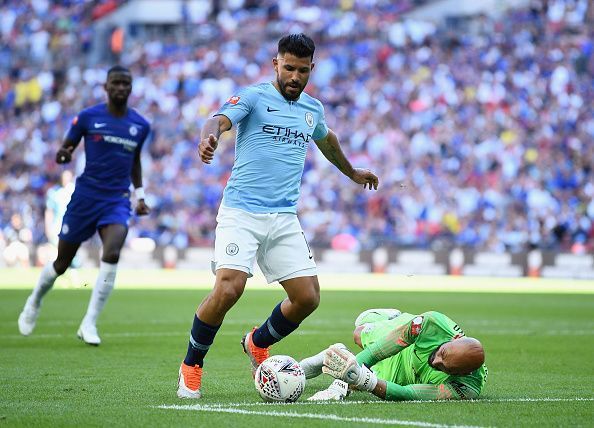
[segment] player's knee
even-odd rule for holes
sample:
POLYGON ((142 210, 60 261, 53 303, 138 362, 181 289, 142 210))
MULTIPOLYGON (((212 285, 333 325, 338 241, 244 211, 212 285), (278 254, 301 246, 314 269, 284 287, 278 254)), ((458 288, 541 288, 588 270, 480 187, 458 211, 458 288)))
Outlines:
POLYGON ((361 332, 365 326, 363 325, 356 327, 354 331, 353 332, 353 337, 354 343, 360 347, 361 348, 363 348, 361 338, 361 332))
POLYGON ((320 301, 320 295, 319 290, 312 289, 311 291, 305 292, 299 296, 298 303, 306 312, 311 313, 316 310, 319 305, 320 301))
POLYGON ((115 264, 120 261, 120 249, 118 248, 103 248, 103 254, 100 260, 106 263, 115 264))
POLYGON ((70 264, 70 261, 56 260, 53 265, 54 269, 56 272, 58 276, 62 275, 67 269, 70 264))
POLYGON ((232 277, 222 277, 218 284, 216 286, 214 292, 214 297, 223 305, 229 307, 234 305, 241 296, 243 292, 245 284, 239 279, 232 277))
POLYGON ((113 264, 119 263, 118 262, 120 257, 120 253, 119 249, 117 250, 104 250, 103 255, 101 260, 106 263, 113 264))
POLYGON ((218 291, 217 296, 221 302, 229 306, 231 306, 238 301, 242 294, 242 290, 236 288, 232 286, 226 286, 218 291))
POLYGON ((320 303, 320 293, 318 292, 311 297, 310 302, 310 306, 312 310, 312 312, 317 309, 320 303))

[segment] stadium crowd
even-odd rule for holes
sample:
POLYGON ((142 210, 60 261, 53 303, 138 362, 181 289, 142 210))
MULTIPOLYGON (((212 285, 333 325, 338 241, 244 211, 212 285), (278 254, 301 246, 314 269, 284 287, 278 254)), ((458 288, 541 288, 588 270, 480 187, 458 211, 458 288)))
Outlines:
MULTIPOLYGON (((594 25, 586 25, 588 0, 556 0, 532 2, 529 8, 511 10, 498 19, 480 15, 455 25, 435 25, 403 18, 402 14, 413 2, 370 0, 336 2, 289 0, 268 6, 215 10, 201 17, 189 17, 181 30, 157 37, 129 35, 118 61, 131 69, 135 79, 130 104, 152 121, 153 132, 143 154, 145 185, 152 216, 133 222, 130 235, 154 238, 158 245, 205 246, 213 242, 216 211, 234 159, 233 132, 224 135, 213 165, 201 165, 196 150, 202 122, 242 86, 272 78, 271 58, 275 55, 278 35, 304 30, 317 41, 316 64, 307 92, 324 102, 327 124, 336 131, 354 166, 372 166, 380 178, 380 192, 366 193, 335 172, 315 146, 309 152, 301 189, 300 219, 312 245, 356 250, 388 245, 423 247, 458 245, 500 252, 539 248, 579 252, 594 251, 594 84, 594 25)), ((29 249, 45 240, 43 220, 46 190, 58 182, 63 167, 56 164, 53 156, 75 113, 104 99, 103 84, 109 64, 91 62, 93 13, 87 1, 7 0, 0 2, 0 249, 15 243, 29 249)), ((75 169, 81 169, 83 150, 77 149, 75 169)))

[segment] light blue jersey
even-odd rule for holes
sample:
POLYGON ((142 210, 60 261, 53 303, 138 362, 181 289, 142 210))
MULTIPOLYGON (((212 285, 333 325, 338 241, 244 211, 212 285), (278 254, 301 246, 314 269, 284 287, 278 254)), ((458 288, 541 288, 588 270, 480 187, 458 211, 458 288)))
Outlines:
POLYGON ((67 206, 70 201, 75 188, 73 181, 65 186, 57 185, 49 189, 46 196, 46 208, 52 212, 52 224, 48 227, 50 227, 49 235, 48 239, 52 244, 57 245, 58 238, 62 225, 62 221, 66 212, 67 206))
POLYGON ((236 208, 253 213, 295 213, 306 154, 309 143, 326 137, 328 130, 325 120, 323 106, 319 101, 303 92, 297 101, 288 101, 278 91, 271 82, 245 88, 225 103, 216 114, 228 116, 233 125, 237 125, 237 133, 234 164, 231 175, 225 188, 222 204, 227 207, 236 208))

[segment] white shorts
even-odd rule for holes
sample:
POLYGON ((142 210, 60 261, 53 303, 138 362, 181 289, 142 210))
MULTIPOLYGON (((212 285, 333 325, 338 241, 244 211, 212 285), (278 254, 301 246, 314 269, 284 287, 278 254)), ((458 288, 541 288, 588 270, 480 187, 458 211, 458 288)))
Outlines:
POLYGON ((217 216, 217 221, 214 259, 212 268, 213 272, 222 268, 239 270, 247 273, 250 278, 253 274, 253 264, 256 257, 258 264, 268 283, 287 280, 292 278, 317 275, 316 265, 310 248, 296 215, 287 213, 254 214, 238 209, 221 206, 217 216))

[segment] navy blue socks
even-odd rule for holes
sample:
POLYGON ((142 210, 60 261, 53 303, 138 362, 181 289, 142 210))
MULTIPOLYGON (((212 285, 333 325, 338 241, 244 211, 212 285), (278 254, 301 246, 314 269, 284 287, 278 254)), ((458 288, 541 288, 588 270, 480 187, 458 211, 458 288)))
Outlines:
POLYGON ((187 354, 184 360, 184 363, 189 366, 193 366, 197 364, 202 368, 204 358, 210 346, 213 342, 216 334, 221 326, 214 326, 207 324, 202 321, 195 315, 191 332, 187 354))
POLYGON ((253 342, 257 347, 266 348, 279 341, 283 338, 288 335, 299 327, 299 324, 296 324, 287 319, 281 312, 281 302, 275 307, 267 321, 260 326, 253 334, 252 338, 253 342))
MULTIPOLYGON (((299 324, 296 324, 287 319, 281 312, 281 302, 275 307, 270 316, 254 333, 252 339, 254 344, 261 348, 266 348, 277 342, 298 328, 299 324)), ((213 326, 201 321, 195 314, 189 342, 187 354, 183 362, 189 366, 199 365, 201 368, 204 362, 204 358, 209 349, 212 344, 220 326, 213 326)))

